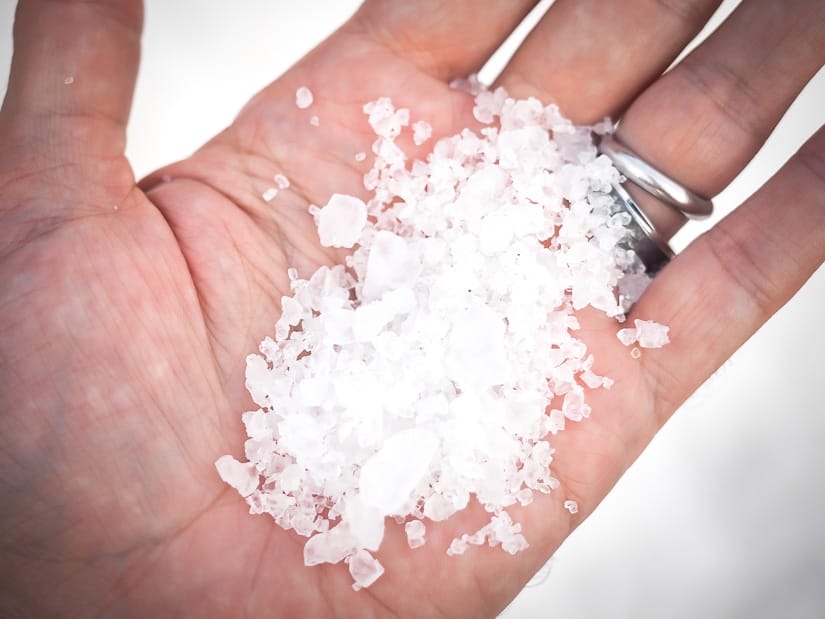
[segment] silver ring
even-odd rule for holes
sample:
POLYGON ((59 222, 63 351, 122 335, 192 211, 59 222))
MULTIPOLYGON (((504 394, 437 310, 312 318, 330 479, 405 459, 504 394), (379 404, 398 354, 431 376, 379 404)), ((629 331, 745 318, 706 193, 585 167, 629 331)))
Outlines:
POLYGON ((646 162, 630 149, 611 135, 604 135, 598 145, 599 152, 609 158, 622 175, 629 181, 640 187, 663 203, 694 219, 700 219, 708 217, 713 211, 712 201, 701 196, 667 176, 646 162))
POLYGON ((668 243, 661 235, 647 216, 621 184, 614 184, 610 194, 615 203, 630 215, 630 220, 625 227, 627 231, 627 236, 620 246, 633 251, 645 268, 645 272, 653 276, 673 258, 674 254, 668 243))

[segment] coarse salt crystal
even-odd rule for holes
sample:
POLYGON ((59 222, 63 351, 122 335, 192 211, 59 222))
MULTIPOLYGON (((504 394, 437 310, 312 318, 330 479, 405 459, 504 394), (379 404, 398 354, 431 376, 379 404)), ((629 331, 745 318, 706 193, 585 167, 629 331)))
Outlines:
POLYGON ((288 178, 282 173, 277 173, 279 174, 275 174, 274 179, 279 189, 286 189, 290 187, 290 182, 288 178))
POLYGON ((357 591, 372 584, 383 574, 384 570, 383 566, 370 553, 365 550, 358 550, 348 559, 349 569, 350 573, 354 580, 353 589, 357 591))
POLYGON ((312 115, 309 120, 309 124, 314 127, 318 127, 320 125, 320 121, 318 116, 316 115, 312 115))
POLYGON ((359 152, 354 155, 354 160, 357 162, 363 162, 366 158, 366 153, 364 152, 359 152))
POLYGON ((620 329, 616 334, 621 343, 628 347, 637 342, 641 348, 659 348, 669 343, 669 327, 653 321, 634 319, 634 327, 620 329))
POLYGON ((654 321, 635 319, 634 323, 636 327, 638 343, 640 347, 647 348, 659 348, 670 342, 668 335, 670 328, 654 321))
POLYGON ((425 121, 418 121, 412 124, 413 134, 413 140, 415 145, 421 145, 431 137, 432 131, 431 125, 425 121))
POLYGON ((304 86, 300 86, 296 91, 295 98, 296 106, 300 109, 305 109, 311 106, 314 100, 313 94, 310 89, 304 86))
POLYGON ((419 520, 413 520, 405 524, 405 531, 409 547, 413 549, 423 546, 425 543, 425 534, 426 530, 423 522, 419 520))
POLYGON ((274 187, 269 187, 262 193, 262 198, 265 202, 269 202, 274 199, 277 195, 279 190, 274 187))
POLYGON ((216 468, 221 478, 228 484, 237 490, 241 495, 245 497, 253 493, 257 488, 259 482, 259 478, 254 463, 249 462, 241 463, 228 454, 218 459, 215 463, 216 468))
POLYGON ((578 505, 576 501, 572 500, 565 500, 563 505, 566 510, 571 514, 576 514, 578 511, 578 505))
POLYGON ((367 211, 365 203, 357 197, 341 194, 333 194, 326 206, 319 210, 315 216, 321 244, 326 247, 336 247, 351 248, 357 241, 367 221, 367 211))

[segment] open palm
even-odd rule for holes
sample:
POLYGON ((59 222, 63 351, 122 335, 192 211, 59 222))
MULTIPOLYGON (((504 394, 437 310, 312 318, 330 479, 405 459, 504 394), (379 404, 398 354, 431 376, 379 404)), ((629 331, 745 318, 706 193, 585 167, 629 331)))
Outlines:
MULTIPOLYGON (((611 391, 591 394, 592 418, 556 437, 555 473, 563 487, 512 515, 523 524, 531 548, 515 557, 479 548, 449 559, 444 552, 453 535, 481 527, 486 516, 476 507, 428 530, 428 545, 412 553, 400 529, 391 527, 378 556, 388 571, 372 588, 355 594, 343 566, 302 567, 302 537, 282 531, 267 517, 249 517, 245 503, 218 479, 212 463, 221 453, 237 452, 245 438, 238 414, 251 406, 243 384, 244 359, 273 328, 292 266, 304 275, 344 257, 319 245, 308 204, 324 204, 332 192, 364 195, 362 178, 370 163, 355 161, 355 152, 368 151, 373 137, 360 108, 383 95, 433 124, 436 137, 473 125, 470 97, 446 86, 450 78, 475 70, 529 6, 527 2, 500 3, 494 23, 476 26, 472 40, 451 44, 451 33, 472 17, 472 3, 456 3, 453 8, 368 6, 335 35, 247 105, 234 124, 192 156, 136 184, 122 149, 137 54, 139 5, 113 0, 99 4, 24 2, 19 10, 14 71, 0 120, 0 149, 0 524, 0 611, 31 609, 89 616, 241 616, 269 612, 282 616, 463 616, 492 615, 502 609, 582 518, 592 510, 677 405, 803 282, 824 257, 815 241, 802 267, 785 259, 756 265, 745 240, 765 214, 759 201, 699 241, 663 272, 637 307, 638 314, 671 323, 673 344, 635 362, 615 338, 616 323, 597 316, 582 315, 584 338, 597 357, 597 369, 617 380, 611 391), (317 96, 311 111, 295 107, 294 91, 306 84, 317 96), (261 198, 278 173, 292 182, 269 203, 261 198), (424 20, 419 39, 402 26, 413 19, 424 20), (575 498, 583 510, 573 518, 560 505, 575 498), (58 25, 68 22, 88 36, 60 34, 58 25), (737 318, 734 325, 707 320, 721 314, 737 318), (39 33, 50 45, 28 45, 39 33), (321 127, 309 124, 310 113, 319 115, 321 127), (769 274, 761 286, 750 273, 769 274)), ((774 234, 820 235, 824 216, 810 204, 806 226, 788 219, 774 234)), ((530 83, 518 58, 504 80, 517 91, 530 83)), ((581 120, 593 120, 624 105, 619 96, 581 120)), ((408 143, 408 155, 424 155, 408 143)))

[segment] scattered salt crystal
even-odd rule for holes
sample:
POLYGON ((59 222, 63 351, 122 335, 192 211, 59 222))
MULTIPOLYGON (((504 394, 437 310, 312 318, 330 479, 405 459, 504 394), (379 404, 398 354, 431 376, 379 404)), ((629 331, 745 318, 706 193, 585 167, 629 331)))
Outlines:
POLYGON ((359 550, 350 556, 348 561, 350 573, 354 580, 353 589, 356 591, 371 585, 383 574, 384 570, 383 566, 366 550, 359 550))
POLYGON ((357 162, 363 162, 366 158, 366 153, 362 151, 363 152, 359 152, 354 155, 354 160, 357 162))
POLYGON ((432 131, 431 125, 425 121, 418 121, 412 124, 413 134, 413 140, 415 145, 420 145, 427 141, 431 137, 432 131))
POLYGON ((262 198, 265 202, 269 202, 274 199, 277 195, 279 191, 276 187, 269 187, 262 193, 262 198))
POLYGON ((634 321, 636 328, 639 346, 646 348, 659 348, 670 342, 668 335, 669 327, 658 323, 654 321, 635 319, 634 321))
POLYGON ((274 175, 274 179, 279 189, 286 189, 290 187, 290 181, 283 173, 279 173, 274 175))
POLYGON ((75 81, 73 76, 68 76, 64 78, 63 83, 66 85, 70 85, 74 83, 74 81, 75 81))
POLYGON ((654 321, 635 319, 633 328, 625 328, 621 329, 616 333, 617 337, 625 346, 629 346, 637 342, 641 348, 659 348, 670 342, 668 335, 669 327, 658 323, 654 321))
POLYGON ((320 125, 320 121, 318 116, 313 114, 310 118, 309 123, 312 126, 317 127, 320 125))
POLYGON ((633 347, 630 352, 630 356, 634 359, 639 359, 641 356, 641 350, 637 347, 633 347))
POLYGON ((367 221, 367 212, 366 205, 358 197, 340 194, 333 194, 326 206, 317 212, 316 221, 321 244, 326 247, 339 247, 350 248, 356 243, 367 221))
POLYGON ((295 99, 297 107, 301 109, 305 109, 311 106, 314 100, 313 94, 307 87, 301 86, 296 91, 295 99))
POLYGON ((406 523, 405 527, 405 531, 409 547, 413 549, 417 548, 425 544, 425 534, 426 530, 423 522, 419 520, 413 520, 406 523))
POLYGON ((578 511, 578 505, 576 501, 572 500, 565 500, 563 505, 566 510, 571 514, 576 514, 578 511))
POLYGON ((616 333, 617 337, 623 345, 627 346, 631 345, 637 341, 637 332, 635 328, 623 328, 616 333))

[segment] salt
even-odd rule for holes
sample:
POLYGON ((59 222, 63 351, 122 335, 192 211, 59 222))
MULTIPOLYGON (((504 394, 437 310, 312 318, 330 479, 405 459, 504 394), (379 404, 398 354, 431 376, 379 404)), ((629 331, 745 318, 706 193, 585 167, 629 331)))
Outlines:
POLYGON ((415 145, 421 145, 431 137, 432 133, 432 128, 430 124, 425 121, 418 121, 412 124, 413 134, 413 140, 415 145))
POLYGON ((351 248, 357 241, 366 223, 367 217, 366 206, 363 201, 356 197, 342 194, 333 194, 326 206, 320 210, 315 217, 321 244, 326 247, 338 247, 351 248))
POLYGON ((296 90, 295 97, 296 106, 300 109, 305 109, 311 106, 314 100, 313 94, 307 87, 301 86, 296 90))
MULTIPOLYGON (((438 140, 425 160, 410 162, 396 140, 409 124, 410 113, 384 97, 363 106, 375 135, 372 167, 363 177, 369 200, 335 192, 324 207, 310 206, 322 247, 354 248, 343 264, 322 267, 305 279, 289 268, 290 294, 282 298, 274 339, 267 337, 247 360, 246 385, 259 410, 244 413, 246 463, 225 455, 215 463, 221 477, 247 499, 252 514, 269 513, 279 526, 308 538, 303 551, 306 566, 346 561, 357 589, 371 585, 385 570, 372 554, 382 546, 386 523, 403 523, 410 548, 426 544, 424 518, 440 523, 477 501, 491 516, 475 533, 458 533, 445 550, 451 556, 483 543, 513 554, 528 548, 528 539, 506 509, 530 504, 538 493, 550 493, 561 485, 551 472, 555 453, 549 440, 569 424, 583 422, 591 414, 588 392, 611 387, 613 380, 594 371, 595 360, 577 334, 580 326, 573 311, 591 307, 619 321, 649 280, 634 253, 624 248, 626 218, 617 213, 610 190, 620 175, 592 145, 590 128, 571 125, 554 106, 543 106, 535 99, 516 101, 499 89, 478 92, 473 114, 487 126, 478 133, 469 130, 438 140)), ((632 328, 618 329, 617 337, 628 346, 654 347, 668 342, 667 327, 638 319, 632 328)), ((413 142, 419 145, 429 137, 430 126, 420 120, 412 125, 413 142)), ((277 173, 272 191, 289 188, 288 178, 277 173)), ((568 499, 563 506, 572 513, 579 507, 568 499)))
POLYGON ((408 544, 411 549, 414 549, 423 546, 425 543, 425 535, 426 529, 424 523, 419 520, 413 520, 405 524, 405 532, 408 544))
POLYGON ((262 199, 266 202, 271 202, 277 195, 279 190, 273 187, 269 187, 264 191, 262 195, 262 199))
POLYGON ((641 348, 659 348, 669 343, 669 327, 658 323, 654 321, 635 319, 633 328, 624 328, 619 330, 616 335, 622 344, 629 346, 637 342, 641 348))
POLYGON ((259 482, 259 478, 254 464, 250 462, 242 463, 227 454, 218 459, 215 463, 216 468, 222 480, 237 490, 244 497, 248 496, 256 490, 259 482))
POLYGON ((576 501, 570 500, 565 500, 563 504, 564 509, 565 509, 571 514, 576 514, 578 511, 578 505, 576 501))
POLYGON ((365 550, 357 550, 348 560, 350 573, 354 580, 353 589, 357 591, 374 583, 384 573, 384 568, 370 553, 365 550))
POLYGON ((316 127, 320 126, 320 120, 318 116, 313 114, 310 118, 309 123, 311 126, 316 127))

